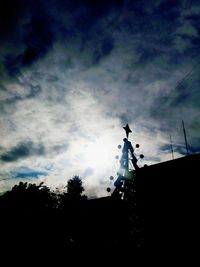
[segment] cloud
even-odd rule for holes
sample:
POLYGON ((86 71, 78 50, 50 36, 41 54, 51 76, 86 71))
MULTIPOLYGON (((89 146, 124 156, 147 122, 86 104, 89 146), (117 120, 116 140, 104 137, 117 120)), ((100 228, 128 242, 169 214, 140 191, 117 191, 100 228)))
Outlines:
POLYGON ((0 160, 3 162, 11 162, 19 160, 22 158, 25 158, 33 156, 41 156, 45 154, 45 149, 43 145, 35 146, 32 142, 28 141, 29 142, 21 142, 14 147, 12 148, 8 151, 4 153, 0 156, 0 160))
POLYGON ((94 38, 94 25, 113 8, 112 4, 117 8, 121 5, 120 2, 112 1, 108 3, 105 1, 95 1, 95 6, 92 2, 84 1, 51 1, 47 3, 39 0, 35 1, 13 0, 15 1, 4 1, 4 7, 1 11, 1 16, 0 24, 5 26, 0 30, 2 31, 0 42, 5 44, 7 48, 0 49, 0 56, 2 60, 2 71, 7 73, 9 77, 18 75, 23 69, 27 68, 38 60, 42 60, 49 51, 58 40, 70 43, 72 40, 79 41, 79 49, 88 49, 85 47, 89 46, 90 48, 95 47, 94 51, 93 51, 94 63, 99 61, 101 57, 109 54, 113 47, 113 42, 111 36, 99 36, 98 40, 94 38), (11 44, 15 42, 15 46, 11 44))
MULTIPOLYGON (((0 53, 3 64, 2 69, 12 76, 21 73, 19 72, 39 60, 42 60, 58 41, 66 45, 66 55, 71 43, 75 44, 80 52, 90 54, 91 58, 93 64, 97 64, 101 59, 110 54, 121 38, 128 38, 127 42, 133 42, 134 46, 133 48, 138 55, 138 60, 134 66, 142 66, 151 61, 163 62, 163 58, 169 63, 178 58, 179 63, 185 54, 190 54, 199 47, 198 42, 199 38, 198 34, 198 27, 196 11, 188 1, 155 1, 155 3, 146 3, 146 1, 140 1, 140 3, 129 1, 95 1, 95 4, 90 1, 51 1, 47 3, 39 0, 35 1, 31 1, 15 0, 6 2, 1 18, 1 25, 5 25, 3 29, 2 39, 7 45, 7 49, 1 49, 0 53), (10 45, 14 42, 15 46, 10 45)), ((196 10, 200 6, 196 3, 196 10)))
POLYGON ((160 148, 160 150, 161 150, 168 153, 172 153, 172 150, 173 148, 173 152, 177 152, 182 155, 183 155, 183 156, 187 154, 186 148, 182 145, 176 145, 176 144, 171 147, 171 145, 169 144, 164 144, 166 145, 162 145, 160 148))
POLYGON ((46 172, 41 172, 33 171, 31 172, 20 172, 16 174, 15 178, 21 179, 22 178, 27 178, 25 179, 30 178, 37 178, 39 177, 48 175, 48 173, 46 172))

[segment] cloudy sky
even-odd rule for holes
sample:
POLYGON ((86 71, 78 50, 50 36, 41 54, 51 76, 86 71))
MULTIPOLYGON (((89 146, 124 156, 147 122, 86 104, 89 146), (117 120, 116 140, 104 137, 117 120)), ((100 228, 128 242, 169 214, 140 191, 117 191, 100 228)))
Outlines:
POLYGON ((139 0, 7 0, 1 1, 0 14, 0 185, 0 192, 4 192, 20 181, 38 182, 43 181, 52 188, 64 186, 73 175, 81 175, 88 195, 93 196, 106 195, 106 187, 111 186, 110 175, 116 177, 116 171, 119 166, 116 156, 121 154, 117 146, 122 143, 124 132, 123 128, 128 122, 133 132, 129 137, 133 144, 140 143, 140 148, 135 150, 136 155, 144 154, 144 159, 139 161, 140 166, 172 159, 170 151, 170 134, 173 140, 175 158, 185 155, 184 139, 182 129, 182 119, 186 127, 190 153, 200 152, 200 58, 199 54, 200 44, 200 2, 189 0, 157 0, 151 1, 139 0))

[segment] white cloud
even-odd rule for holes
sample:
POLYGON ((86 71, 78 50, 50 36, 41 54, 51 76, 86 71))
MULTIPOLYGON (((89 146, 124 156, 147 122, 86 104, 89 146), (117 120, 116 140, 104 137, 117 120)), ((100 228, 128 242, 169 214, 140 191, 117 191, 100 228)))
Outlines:
MULTIPOLYGON (((171 93, 171 89, 177 78, 177 72, 171 73, 176 77, 171 76, 165 77, 166 71, 160 72, 160 79, 156 74, 157 70, 150 65, 141 70, 132 67, 138 59, 135 53, 131 54, 132 42, 123 47, 119 43, 110 55, 103 59, 96 65, 92 66, 90 55, 79 52, 77 47, 65 51, 66 47, 57 42, 45 58, 34 64, 31 68, 22 71, 17 84, 7 84, 8 91, 0 96, 2 100, 13 99, 13 103, 6 106, 1 121, 1 144, 3 151, 7 151, 22 141, 29 140, 35 143, 42 143, 46 150, 45 155, 28 157, 15 162, 1 163, 1 177, 7 179, 11 174, 13 170, 16 172, 25 167, 48 172, 48 176, 38 178, 38 181, 44 180, 47 185, 57 187, 65 185, 68 179, 75 175, 83 176, 85 188, 90 195, 107 195, 106 187, 110 185, 109 176, 115 176, 119 164, 115 159, 115 155, 119 153, 116 146, 123 141, 124 133, 122 127, 128 122, 133 131, 130 139, 134 144, 139 143, 141 148, 135 153, 144 154, 145 159, 138 164, 148 164, 171 159, 171 154, 160 150, 160 146, 169 142, 169 133, 161 131, 165 122, 160 114, 159 119, 153 118, 150 114, 157 98, 162 96, 169 97, 171 93), (39 86, 42 90, 33 97, 26 97, 32 86, 39 86), (23 99, 14 101, 13 96, 19 96, 23 99), (89 168, 91 172, 85 172, 89 168), (69 57, 72 62, 69 64, 69 57)), ((2 180, 0 185, 2 192, 14 183, 9 180, 2 180)), ((177 122, 181 115, 176 116, 172 114, 172 118, 177 122)), ((187 107, 182 114, 188 113, 187 107)), ((181 156, 177 152, 176 157, 181 156)))

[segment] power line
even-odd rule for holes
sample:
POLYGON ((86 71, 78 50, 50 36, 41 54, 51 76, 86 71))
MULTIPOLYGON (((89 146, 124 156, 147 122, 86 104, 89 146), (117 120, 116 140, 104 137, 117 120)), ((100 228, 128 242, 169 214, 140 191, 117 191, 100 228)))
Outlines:
POLYGON ((194 71, 198 66, 199 64, 200 66, 200 61, 198 62, 191 68, 189 72, 185 74, 185 75, 182 79, 178 81, 177 85, 175 86, 173 90, 175 90, 180 86, 181 86, 183 82, 189 78, 194 71))
MULTIPOLYGON (((192 68, 184 75, 184 77, 179 80, 173 90, 174 91, 183 84, 183 82, 187 80, 189 78, 190 78, 195 69, 200 65, 200 61, 198 61, 198 62, 194 64, 192 68)), ((154 112, 156 111, 157 113, 158 108, 159 110, 162 104, 163 106, 163 102, 162 100, 161 103, 157 106, 156 110, 152 111, 154 112)), ((163 101, 165 102, 167 101, 165 100, 163 101)))

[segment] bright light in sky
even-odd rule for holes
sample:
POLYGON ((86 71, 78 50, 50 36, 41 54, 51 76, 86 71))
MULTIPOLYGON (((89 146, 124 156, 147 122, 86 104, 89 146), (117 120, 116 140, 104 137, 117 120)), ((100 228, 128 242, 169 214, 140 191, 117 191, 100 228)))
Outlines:
POLYGON ((86 148, 83 156, 84 156, 85 165, 90 167, 94 169, 94 170, 107 169, 111 167, 114 161, 114 156, 115 158, 114 151, 112 141, 105 138, 100 138, 95 141, 89 144, 86 148))

